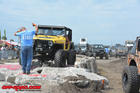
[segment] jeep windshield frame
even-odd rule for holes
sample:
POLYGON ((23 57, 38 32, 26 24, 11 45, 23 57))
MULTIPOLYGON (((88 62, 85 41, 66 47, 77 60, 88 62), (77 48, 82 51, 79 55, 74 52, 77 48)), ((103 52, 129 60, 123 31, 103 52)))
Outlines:
POLYGON ((59 26, 47 25, 38 25, 38 31, 39 29, 43 29, 56 30, 60 30, 58 31, 63 30, 65 33, 66 35, 66 31, 72 32, 73 31, 69 28, 64 26, 59 26))
POLYGON ((43 28, 39 28, 38 31, 37 35, 45 35, 56 36, 61 35, 59 36, 64 36, 65 34, 65 30, 63 29, 49 29, 43 28))
MULTIPOLYGON (((56 30, 61 31, 59 30, 64 31, 64 36, 67 36, 69 39, 69 41, 72 41, 72 30, 69 28, 64 26, 60 26, 46 25, 38 25, 38 30, 41 29, 47 29, 52 30, 56 30), (67 32, 68 32, 68 33, 67 34, 67 32)), ((37 32, 36 35, 39 35, 37 32)), ((58 34, 57 34, 58 36, 60 35, 58 34)), ((43 33, 43 35, 44 35, 44 34, 43 33)), ((52 34, 52 36, 53 36, 53 35, 52 34)), ((55 34, 55 36, 56 36, 56 35, 55 34)))

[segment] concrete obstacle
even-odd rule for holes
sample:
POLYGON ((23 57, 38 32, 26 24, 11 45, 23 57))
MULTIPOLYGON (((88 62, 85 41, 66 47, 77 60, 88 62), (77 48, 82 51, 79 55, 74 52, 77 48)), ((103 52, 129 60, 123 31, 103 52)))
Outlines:
POLYGON ((24 74, 22 74, 22 72, 21 68, 17 69, 13 68, 14 67, 10 68, 4 65, 3 67, 7 67, 5 68, 0 68, 0 72, 1 72, 0 76, 3 75, 3 78, 0 80, 4 80, 5 78, 5 82, 7 82, 13 85, 37 85, 41 86, 41 89, 42 93, 95 93, 99 92, 103 89, 109 88, 108 87, 109 82, 107 78, 104 77, 97 74, 98 72, 96 61, 93 57, 88 57, 82 56, 84 57, 78 57, 80 58, 76 60, 75 67, 55 68, 57 67, 39 67, 39 63, 33 63, 32 70, 30 75, 24 74))
POLYGON ((0 73, 0 81, 5 81, 6 78, 4 74, 0 73))
POLYGON ((98 73, 98 71, 96 61, 94 57, 87 57, 83 56, 80 60, 81 61, 77 61, 75 64, 75 67, 80 68, 84 68, 89 72, 98 73))

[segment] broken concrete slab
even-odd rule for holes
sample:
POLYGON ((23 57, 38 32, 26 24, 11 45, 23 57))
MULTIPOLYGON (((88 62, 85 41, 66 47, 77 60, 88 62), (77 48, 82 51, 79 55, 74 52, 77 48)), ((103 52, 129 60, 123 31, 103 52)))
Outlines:
POLYGON ((14 75, 10 75, 8 76, 6 81, 11 83, 15 84, 15 82, 16 76, 14 75))
POLYGON ((86 69, 80 68, 69 67, 65 68, 55 68, 45 67, 42 72, 41 74, 47 74, 47 75, 46 79, 54 82, 57 84, 61 84, 67 81, 67 79, 64 79, 67 77, 72 76, 70 77, 74 76, 76 77, 83 76, 87 79, 89 79, 89 80, 97 82, 101 84, 101 86, 104 81, 104 86, 107 86, 109 82, 110 81, 106 80, 108 79, 102 76, 100 76, 94 73, 90 73, 85 70, 86 69))
POLYGON ((98 73, 97 65, 96 62, 95 58, 91 57, 86 60, 87 66, 87 67, 89 70, 89 72, 98 73))
POLYGON ((5 81, 5 75, 1 73, 0 74, 0 81, 5 81))
POLYGON ((6 68, 0 68, 0 73, 4 74, 6 77, 10 75, 17 75, 22 72, 21 68, 20 70, 10 70, 6 68))
POLYGON ((83 58, 79 59, 80 60, 75 62, 75 67, 79 68, 83 68, 87 70, 89 72, 98 73, 98 71, 96 61, 94 57, 89 57, 83 56, 83 58))
MULTIPOLYGON (((107 88, 109 81, 104 77, 97 74, 94 74, 98 72, 97 69, 96 60, 94 59, 95 58, 82 56, 82 57, 79 58, 79 61, 75 62, 80 64, 80 65, 80 66, 76 68, 74 67, 59 68, 51 67, 46 67, 47 65, 43 66, 45 67, 40 67, 38 62, 33 63, 32 70, 30 75, 22 74, 21 75, 22 71, 21 68, 16 70, 13 70, 5 68, 0 68, 0 71, 5 75, 8 77, 8 76, 13 74, 16 76, 15 81, 13 77, 13 79, 9 81, 8 82, 14 83, 14 81, 16 85, 41 85, 42 89, 42 93, 80 93, 86 93, 88 90, 88 93, 97 93, 94 91, 98 91, 102 89, 107 88), (85 63, 83 64, 80 63, 85 63), (88 71, 90 72, 87 72, 88 71)), ((11 75, 10 77, 12 77, 11 75)))
POLYGON ((21 75, 17 75, 15 80, 15 84, 24 84, 37 85, 41 85, 44 81, 46 77, 46 75, 36 74, 29 74, 31 75, 23 74, 19 74, 21 75))
MULTIPOLYGON (((26 84, 31 85, 42 85, 43 88, 46 82, 48 87, 49 85, 52 89, 52 91, 54 86, 58 88, 62 88, 59 86, 64 85, 65 85, 67 81, 67 84, 70 84, 80 88, 91 87, 91 84, 93 84, 95 88, 101 89, 102 88, 106 88, 104 87, 108 86, 108 81, 105 77, 97 75, 98 74, 87 72, 85 69, 81 68, 69 67, 63 68, 47 67, 44 67, 40 68, 36 68, 31 74, 31 75, 22 74, 16 75, 16 80, 15 78, 11 77, 10 76, 9 82, 17 84, 22 84, 22 85, 26 84), (42 70, 40 74, 35 74, 35 77, 33 73, 35 73, 41 70, 42 70), (68 77, 73 78, 71 77, 75 77, 78 79, 73 79, 69 80, 68 77), (47 76, 42 76, 45 75, 47 76), (85 78, 80 78, 83 77, 85 78), (15 81, 13 80, 15 79, 15 81), (103 82, 104 80, 104 84, 103 82), (53 87, 51 87, 52 85, 53 87)), ((63 92, 66 93, 68 92, 63 92)))
POLYGON ((32 72, 40 74, 42 72, 43 68, 44 67, 38 67, 34 69, 33 70, 32 72))
POLYGON ((18 70, 22 67, 18 64, 2 64, 1 63, 0 68, 6 68, 10 70, 18 70))
POLYGON ((68 82, 74 84, 78 87, 81 88, 85 88, 89 86, 89 81, 87 80, 79 80, 75 81, 70 81, 68 82))

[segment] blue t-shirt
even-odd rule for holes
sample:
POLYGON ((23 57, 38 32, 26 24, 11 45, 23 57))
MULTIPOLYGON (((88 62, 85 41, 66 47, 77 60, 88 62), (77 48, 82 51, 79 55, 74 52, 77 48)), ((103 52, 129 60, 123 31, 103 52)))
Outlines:
POLYGON ((35 31, 24 31, 16 33, 16 36, 19 36, 21 41, 21 46, 32 46, 33 44, 33 36, 35 35, 35 31))
POLYGON ((107 48, 105 48, 105 52, 108 53, 109 53, 109 49, 107 48))

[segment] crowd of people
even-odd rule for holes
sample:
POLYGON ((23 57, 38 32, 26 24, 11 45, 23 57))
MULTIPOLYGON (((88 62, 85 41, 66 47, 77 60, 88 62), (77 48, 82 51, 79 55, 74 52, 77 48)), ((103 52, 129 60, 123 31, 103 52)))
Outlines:
POLYGON ((11 45, 7 45, 5 44, 1 47, 0 48, 0 60, 7 59, 13 59, 18 58, 19 53, 19 49, 18 46, 11 45))

